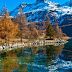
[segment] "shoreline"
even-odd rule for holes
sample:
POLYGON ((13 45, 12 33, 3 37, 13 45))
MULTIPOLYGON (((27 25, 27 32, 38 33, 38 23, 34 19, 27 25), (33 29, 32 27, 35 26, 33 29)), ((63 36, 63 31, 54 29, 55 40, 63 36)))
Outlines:
POLYGON ((4 46, 0 46, 0 51, 5 50, 9 51, 7 50, 9 50, 21 48, 28 47, 29 46, 30 47, 35 46, 39 46, 50 45, 59 46, 68 42, 68 41, 60 39, 61 40, 58 39, 54 40, 37 40, 30 42, 26 42, 28 43, 22 42, 23 43, 19 42, 12 44, 8 44, 10 45, 6 44, 2 45, 4 46))
POLYGON ((67 37, 69 36, 65 37, 62 37, 63 40, 67 40, 71 39, 71 37, 67 37))

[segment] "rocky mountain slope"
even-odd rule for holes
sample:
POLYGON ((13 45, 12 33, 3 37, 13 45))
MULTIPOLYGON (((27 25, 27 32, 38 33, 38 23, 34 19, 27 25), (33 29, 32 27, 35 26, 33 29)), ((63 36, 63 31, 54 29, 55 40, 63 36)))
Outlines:
POLYGON ((23 3, 19 5, 19 6, 12 11, 11 10, 10 15, 15 16, 20 14, 19 9, 22 8, 22 13, 25 13, 27 17, 27 20, 32 19, 32 21, 39 21, 46 20, 46 13, 48 13, 50 15, 51 19, 51 21, 53 21, 55 17, 56 19, 59 18, 59 17, 64 15, 67 14, 72 14, 72 7, 66 6, 67 5, 62 6, 64 5, 61 6, 60 4, 53 2, 45 0, 37 0, 36 3, 30 4, 23 3))
POLYGON ((32 4, 28 4, 24 3, 21 4, 12 11, 10 13, 11 16, 16 17, 14 16, 19 16, 21 13, 26 15, 28 21, 29 20, 31 19, 34 23, 34 20, 36 22, 37 21, 41 21, 46 20, 46 15, 47 13, 50 18, 50 21, 53 25, 56 19, 57 20, 59 21, 59 25, 60 25, 64 33, 65 32, 68 36, 72 36, 72 34, 68 34, 70 33, 67 34, 67 32, 68 31, 66 31, 68 27, 67 26, 63 27, 61 26, 65 25, 69 25, 71 27, 70 23, 71 25, 72 23, 72 0, 69 0, 71 1, 64 3, 66 4, 61 5, 57 3, 51 1, 43 0, 37 0, 36 2, 32 4), (22 11, 21 12, 19 11, 21 7, 22 11))
POLYGON ((63 20, 61 24, 60 25, 61 28, 63 32, 64 33, 68 36, 72 37, 72 15, 65 15, 64 17, 63 15, 63 20))

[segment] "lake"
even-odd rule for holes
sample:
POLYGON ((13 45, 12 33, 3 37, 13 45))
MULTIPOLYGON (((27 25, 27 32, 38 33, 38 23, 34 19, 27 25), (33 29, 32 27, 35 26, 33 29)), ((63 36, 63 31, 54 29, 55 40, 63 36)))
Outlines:
POLYGON ((57 46, 49 45, 43 46, 39 46, 35 47, 34 46, 32 47, 28 47, 20 48, 8 51, 4 51, 0 52, 0 72, 72 72, 72 39, 71 39, 67 41, 69 42, 63 45, 57 46))

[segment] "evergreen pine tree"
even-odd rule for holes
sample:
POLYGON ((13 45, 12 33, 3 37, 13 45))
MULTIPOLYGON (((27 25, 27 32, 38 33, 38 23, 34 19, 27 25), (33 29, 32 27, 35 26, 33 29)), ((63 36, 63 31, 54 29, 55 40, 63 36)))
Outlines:
POLYGON ((46 31, 46 36, 52 37, 56 37, 56 34, 51 24, 52 23, 50 23, 47 28, 46 31))
POLYGON ((48 15, 46 15, 47 17, 47 21, 48 25, 46 29, 46 38, 48 35, 51 39, 51 37, 56 37, 56 34, 53 28, 51 22, 50 24, 48 15))

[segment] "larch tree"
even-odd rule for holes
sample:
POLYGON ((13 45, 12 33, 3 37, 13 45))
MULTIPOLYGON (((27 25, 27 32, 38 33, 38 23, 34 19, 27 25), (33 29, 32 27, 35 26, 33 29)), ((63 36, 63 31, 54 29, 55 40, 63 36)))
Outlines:
POLYGON ((13 38, 17 35, 19 28, 18 30, 18 25, 15 25, 11 20, 10 15, 9 17, 9 13, 10 12, 6 11, 6 14, 3 15, 0 22, 0 38, 5 39, 13 38))
POLYGON ((58 37, 62 37, 63 32, 62 32, 61 28, 59 28, 58 24, 56 27, 56 33, 58 37))
POLYGON ((53 25, 53 27, 56 33, 58 38, 61 38, 63 34, 62 29, 58 26, 59 22, 60 21, 56 20, 55 21, 53 25))
POLYGON ((23 26, 27 24, 26 17, 24 13, 22 12, 22 8, 20 8, 18 13, 17 14, 16 21, 17 19, 17 22, 21 25, 19 26, 23 26))
POLYGON ((5 4, 3 9, 2 7, 2 9, 0 14, 1 16, 5 15, 8 10, 5 4))
POLYGON ((31 19, 30 21, 30 27, 29 28, 31 33, 30 38, 36 38, 34 39, 38 38, 39 34, 37 29, 34 27, 34 23, 32 23, 31 19))
POLYGON ((47 28, 50 23, 49 21, 50 19, 48 16, 48 14, 46 14, 46 20, 45 27, 47 28))
POLYGON ((22 39, 26 37, 27 37, 26 30, 28 30, 27 25, 26 17, 24 13, 22 12, 22 8, 20 6, 20 8, 15 19, 16 21, 15 22, 19 24, 20 33, 19 37, 20 35, 21 41, 22 43, 22 39), (26 36, 25 37, 25 35, 26 35, 26 36))

